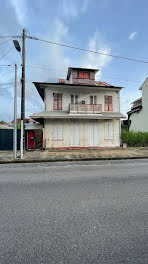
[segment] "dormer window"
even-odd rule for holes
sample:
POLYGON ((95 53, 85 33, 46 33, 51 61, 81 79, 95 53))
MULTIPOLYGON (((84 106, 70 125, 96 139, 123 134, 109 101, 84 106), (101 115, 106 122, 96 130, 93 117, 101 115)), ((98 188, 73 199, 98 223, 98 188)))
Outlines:
POLYGON ((78 72, 78 78, 81 79, 90 79, 90 73, 88 72, 78 72))

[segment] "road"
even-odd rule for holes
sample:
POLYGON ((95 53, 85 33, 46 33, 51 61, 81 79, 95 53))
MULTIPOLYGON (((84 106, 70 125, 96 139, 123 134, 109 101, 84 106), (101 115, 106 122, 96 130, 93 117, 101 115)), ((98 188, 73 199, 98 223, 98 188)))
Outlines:
POLYGON ((37 263, 42 264, 49 263, 74 264, 118 264, 122 263, 131 264, 144 264, 148 263, 148 160, 127 160, 123 161, 99 161, 79 162, 24 164, 18 164, 0 165, 0 264, 33 264, 37 263))

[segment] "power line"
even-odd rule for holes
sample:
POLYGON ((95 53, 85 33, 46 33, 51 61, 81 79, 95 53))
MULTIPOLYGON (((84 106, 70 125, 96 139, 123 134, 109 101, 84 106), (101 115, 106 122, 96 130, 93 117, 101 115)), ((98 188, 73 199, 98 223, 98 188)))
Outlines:
POLYGON ((9 64, 7 65, 0 65, 0 67, 7 67, 14 66, 9 64))
POLYGON ((6 55, 7 57, 8 52, 9 54, 13 48, 12 46, 7 52, 7 53, 4 54, 0 59, 1 61, 6 55))
POLYGON ((0 41, 0 45, 1 45, 10 41, 11 40, 13 39, 11 38, 5 41, 1 42, 0 41))
POLYGON ((23 36, 13 35, 11 36, 0 36, 0 38, 21 38, 23 36))
MULTIPOLYGON (((26 65, 26 67, 28 67, 40 69, 43 70, 41 69, 45 70, 43 69, 57 72, 65 72, 65 70, 59 69, 58 70, 56 69, 43 67, 31 65, 26 65)), ((116 77, 112 76, 114 77, 111 76, 101 75, 101 77, 106 78, 117 79, 118 80, 130 82, 140 83, 143 81, 131 80, 127 79, 123 79, 119 77, 116 77)), ((51 79, 54 78, 53 76, 51 79)))
POLYGON ((37 37, 26 36, 27 38, 40 41, 42 42, 46 42, 46 43, 60 46, 68 48, 77 50, 91 53, 95 54, 104 55, 102 56, 107 56, 119 59, 125 60, 132 61, 140 63, 144 63, 148 64, 148 61, 144 61, 142 60, 136 59, 120 56, 115 55, 106 53, 98 52, 99 51, 90 50, 82 48, 77 47, 64 44, 56 42, 54 42, 47 40, 36 38, 37 37))

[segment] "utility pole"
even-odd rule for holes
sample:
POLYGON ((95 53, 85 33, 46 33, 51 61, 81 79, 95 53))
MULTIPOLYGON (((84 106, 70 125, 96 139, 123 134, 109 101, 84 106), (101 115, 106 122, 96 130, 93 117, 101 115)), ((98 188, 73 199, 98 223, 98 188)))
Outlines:
POLYGON ((15 160, 17 157, 17 64, 15 64, 15 80, 14 95, 14 120, 13 135, 13 156, 15 160))
POLYGON ((21 158, 23 158, 23 154, 25 154, 25 45, 26 33, 25 29, 23 29, 22 42, 22 77, 21 81, 22 85, 21 96, 21 126, 24 126, 21 129, 23 134, 21 138, 22 138, 23 142, 23 145, 21 141, 20 147, 23 146, 23 150, 21 154, 21 158))

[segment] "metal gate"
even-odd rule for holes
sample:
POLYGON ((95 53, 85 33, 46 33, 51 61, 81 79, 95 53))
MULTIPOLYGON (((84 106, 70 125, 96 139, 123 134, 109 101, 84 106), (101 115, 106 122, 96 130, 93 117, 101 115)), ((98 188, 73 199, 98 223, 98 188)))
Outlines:
MULTIPOLYGON (((0 129, 0 150, 13 150, 13 129, 0 129)), ((20 147, 20 138, 21 132, 19 128, 17 131, 17 148, 19 151, 20 147)), ((25 146, 27 150, 27 131, 25 131, 25 146)))

